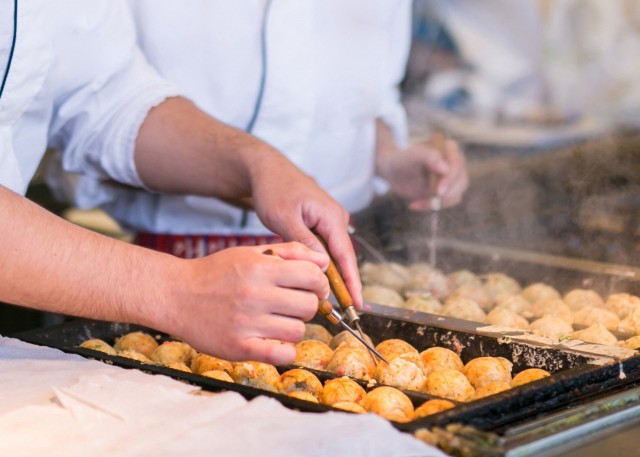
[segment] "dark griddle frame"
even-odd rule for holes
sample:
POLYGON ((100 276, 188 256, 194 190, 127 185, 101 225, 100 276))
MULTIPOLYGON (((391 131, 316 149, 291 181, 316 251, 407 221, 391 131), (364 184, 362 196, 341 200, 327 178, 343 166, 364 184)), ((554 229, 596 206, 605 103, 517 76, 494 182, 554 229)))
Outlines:
MULTIPOLYGON (((534 345, 483 334, 477 323, 373 305, 367 305, 361 316, 364 331, 374 337, 374 343, 389 338, 402 338, 421 350, 437 345, 456 350, 465 362, 481 355, 501 356, 514 361, 514 373, 530 366, 512 354, 530 354, 548 362, 543 366, 533 365, 553 372, 550 377, 469 403, 461 403, 452 409, 407 423, 391 423, 398 429, 409 432, 422 428, 442 427, 455 423, 472 426, 480 430, 491 431, 565 408, 608 391, 613 392, 634 384, 640 377, 640 355, 621 360, 611 359, 607 364, 593 364, 597 360, 602 360, 602 356, 585 354, 569 349, 534 345)), ((79 347, 86 339, 99 338, 108 341, 131 331, 142 330, 166 338, 151 330, 128 324, 83 320, 74 320, 55 326, 24 332, 15 336, 30 343, 51 347, 125 368, 136 368, 148 373, 161 374, 190 383, 208 391, 236 391, 248 399, 263 395, 274 398, 289 408, 309 412, 327 412, 334 408, 243 385, 230 383, 160 366, 152 365, 79 347)), ((415 392, 406 392, 416 405, 433 397, 415 392)), ((323 381, 337 376, 329 373, 311 370, 323 381)), ((294 366, 278 367, 281 372, 294 366)), ((362 386, 367 387, 366 382, 358 381, 362 386)))

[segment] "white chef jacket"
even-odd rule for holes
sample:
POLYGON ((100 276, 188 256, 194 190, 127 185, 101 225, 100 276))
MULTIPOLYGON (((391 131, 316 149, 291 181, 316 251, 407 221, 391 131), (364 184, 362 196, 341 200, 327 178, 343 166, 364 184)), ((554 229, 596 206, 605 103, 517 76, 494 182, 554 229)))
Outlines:
POLYGON ((149 109, 167 97, 179 93, 175 87, 161 78, 145 60, 136 44, 133 23, 126 5, 118 0, 94 0, 90 2, 79 0, 20 0, 18 4, 17 27, 13 30, 14 0, 0 0, 0 78, 5 74, 15 33, 15 46, 0 104, 0 184, 24 194, 48 145, 64 150, 63 163, 68 170, 96 178, 114 180, 133 186, 142 185, 133 163, 133 144, 138 130, 149 109))
MULTIPOLYGON (((273 0, 266 24, 266 83, 261 107, 253 133, 282 152, 295 164, 312 177, 350 212, 360 210, 370 202, 374 192, 374 167, 375 119, 380 116, 391 126, 398 142, 404 145, 407 135, 404 111, 400 103, 398 85, 403 76, 410 42, 411 0, 273 0)), ((175 84, 202 109, 221 121, 245 130, 254 111, 261 79, 261 28, 266 2, 262 0, 192 0, 186 3, 167 0, 131 0, 130 5, 136 21, 139 43, 148 60, 165 77, 175 84)), ((101 205, 123 225, 134 230, 173 234, 263 234, 268 232, 252 213, 245 227, 241 225, 242 211, 212 198, 159 195, 128 189, 113 189, 85 176, 77 188, 77 203, 82 207, 101 205)))

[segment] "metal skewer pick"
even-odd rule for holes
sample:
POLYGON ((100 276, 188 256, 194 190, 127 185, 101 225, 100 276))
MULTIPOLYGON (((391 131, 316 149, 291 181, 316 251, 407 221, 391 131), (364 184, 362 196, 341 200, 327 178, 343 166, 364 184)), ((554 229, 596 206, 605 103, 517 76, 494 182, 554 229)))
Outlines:
MULTIPOLYGON (((431 189, 430 210, 430 230, 428 243, 429 253, 429 264, 432 268, 436 268, 437 254, 437 234, 438 230, 439 214, 442 204, 441 196, 437 193, 437 189, 439 181, 438 177, 433 172, 431 175, 431 189)), ((432 138, 432 145, 440 154, 444 156, 446 149, 446 140, 444 135, 440 132, 435 132, 432 138)))
POLYGON ((381 360, 388 364, 388 363, 380 353, 361 336, 346 323, 341 315, 336 311, 331 303, 327 299, 318 301, 318 312, 329 320, 333 325, 340 325, 363 344, 367 349, 381 360))
MULTIPOLYGON (((377 350, 373 347, 365 340, 361 329, 358 322, 359 317, 356 315, 357 319, 353 321, 357 327, 360 334, 355 331, 346 323, 341 315, 334 309, 332 303, 325 299, 323 300, 319 300, 318 305, 318 312, 329 320, 333 325, 340 325, 344 328, 363 344, 367 349, 375 362, 376 360, 373 355, 377 356, 381 360, 388 364, 388 363, 377 350)), ((262 253, 266 255, 276 255, 272 249, 267 249, 262 253)))
MULTIPOLYGON (((317 237, 322 244, 329 255, 329 264, 325 272, 326 277, 328 278, 331 290, 341 308, 344 312, 349 323, 355 326, 359 334, 361 340, 364 340, 364 334, 359 323, 359 317, 356 311, 354 303, 350 293, 339 270, 336 265, 325 241, 316 233, 317 237)), ((373 352, 370 349, 369 352, 374 362, 378 364, 373 352)), ((368 349, 370 345, 365 345, 368 349)))

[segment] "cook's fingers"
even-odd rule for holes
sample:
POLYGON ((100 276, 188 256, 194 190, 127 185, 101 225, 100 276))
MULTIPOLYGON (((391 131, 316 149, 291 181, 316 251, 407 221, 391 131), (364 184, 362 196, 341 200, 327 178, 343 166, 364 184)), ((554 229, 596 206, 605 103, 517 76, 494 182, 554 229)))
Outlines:
POLYGON ((447 164, 449 169, 448 173, 442 175, 437 188, 439 195, 444 196, 450 194, 459 189, 454 189, 455 186, 463 186, 462 194, 468 185, 468 180, 464 154, 457 142, 450 140, 446 142, 447 148, 443 153, 443 157, 447 164))
POLYGON ((277 257, 278 253, 273 248, 269 248, 268 251, 274 254, 273 264, 269 273, 273 284, 285 290, 289 290, 289 295, 293 294, 295 289, 300 291, 299 296, 304 291, 313 293, 316 301, 328 297, 330 290, 329 283, 322 271, 317 265, 306 261, 291 260, 287 260, 277 257))
POLYGON ((269 297, 264 299, 269 301, 269 313, 276 314, 293 318, 303 321, 307 321, 314 317, 317 311, 319 297, 314 293, 308 291, 280 288, 269 293, 269 297))
POLYGON ((266 339, 273 339, 286 342, 297 343, 304 337, 305 330, 305 326, 304 322, 298 319, 274 314, 264 314, 254 318, 251 324, 251 328, 246 331, 242 338, 254 337, 258 337, 266 339))
POLYGON ((345 223, 345 227, 337 232, 325 230, 319 225, 316 230, 326 243, 329 251, 334 259, 336 265, 339 270, 351 297, 356 308, 360 309, 362 306, 362 287, 354 247, 348 232, 348 219, 345 223))
MULTIPOLYGON (((255 248, 264 251, 270 250, 272 255, 287 260, 304 260, 315 264, 323 270, 328 264, 328 257, 321 245, 320 245, 318 250, 309 247, 306 243, 300 242, 288 242, 284 243, 260 246, 255 248)), ((319 243, 313 234, 309 230, 309 234, 313 237, 314 241, 319 243)))
POLYGON ((276 365, 286 365, 290 364, 295 360, 296 354, 295 348, 289 344, 285 344, 275 341, 271 341, 258 337, 252 337, 247 339, 242 343, 242 347, 246 354, 248 359, 276 365))

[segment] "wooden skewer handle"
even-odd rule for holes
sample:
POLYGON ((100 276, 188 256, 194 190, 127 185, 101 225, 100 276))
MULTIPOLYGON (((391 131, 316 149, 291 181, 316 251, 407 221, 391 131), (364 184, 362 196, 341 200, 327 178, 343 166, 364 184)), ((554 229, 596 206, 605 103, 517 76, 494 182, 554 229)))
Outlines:
POLYGON ((327 244, 321 236, 316 233, 315 235, 322 244, 329 255, 329 265, 325 273, 329 281, 331 289, 335 297, 341 308, 346 309, 349 307, 353 307, 353 300, 343 279, 329 251, 327 244))
POLYGON ((343 279, 333 260, 331 259, 328 267, 325 273, 329 280, 331 289, 339 304, 344 309, 353 306, 353 300, 343 279))
POLYGON ((440 131, 436 131, 432 136, 431 142, 434 148, 442 155, 444 155, 446 150, 446 139, 445 135, 441 132, 440 131))
MULTIPOLYGON (((438 176, 432 172, 430 181, 431 199, 431 205, 433 210, 439 210, 441 205, 441 201, 440 197, 437 193, 437 188, 440 180, 438 176)), ((444 157, 446 153, 446 137, 441 131, 437 131, 432 134, 431 142, 434 148, 439 152, 442 157, 444 157)))
POLYGON ((332 304, 328 300, 319 300, 318 305, 318 313, 326 317, 331 323, 335 325, 339 324, 341 320, 341 316, 337 313, 335 311, 332 304))

